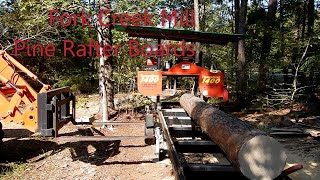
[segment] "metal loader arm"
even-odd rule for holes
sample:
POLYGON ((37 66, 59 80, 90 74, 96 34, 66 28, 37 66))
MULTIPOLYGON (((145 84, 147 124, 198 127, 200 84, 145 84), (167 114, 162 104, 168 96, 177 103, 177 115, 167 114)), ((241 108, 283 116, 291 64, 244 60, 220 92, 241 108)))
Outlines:
POLYGON ((51 90, 51 86, 40 81, 37 76, 4 51, 0 51, 0 120, 4 122, 13 122, 21 125, 25 128, 33 132, 39 131, 43 136, 57 136, 60 128, 71 121, 75 124, 75 98, 69 87, 65 87, 57 89, 51 90), (41 84, 43 88, 39 91, 34 89, 17 70, 18 70, 24 73, 33 80, 41 84))
MULTIPOLYGON (((43 82, 39 80, 37 76, 30 71, 16 60, 11 56, 9 54, 2 50, 0 50, 0 56, 2 56, 2 57, 6 62, 7 60, 8 65, 13 65, 21 71, 25 73, 27 75, 33 80, 38 82, 39 83, 43 86, 44 90, 50 90, 51 88, 51 86, 43 83, 43 82)), ((41 92, 43 91, 42 89, 41 92)))

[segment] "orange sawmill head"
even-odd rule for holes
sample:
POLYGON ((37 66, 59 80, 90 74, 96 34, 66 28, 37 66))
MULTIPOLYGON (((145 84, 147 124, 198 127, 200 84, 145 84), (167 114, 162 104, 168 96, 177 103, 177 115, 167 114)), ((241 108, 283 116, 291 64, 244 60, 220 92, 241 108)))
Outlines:
POLYGON ((202 95, 206 97, 214 97, 223 98, 223 100, 228 101, 228 92, 224 86, 224 73, 220 72, 211 72, 204 68, 200 67, 195 64, 188 61, 182 61, 176 65, 166 71, 138 71, 138 89, 141 94, 145 96, 155 96, 162 95, 163 92, 162 87, 162 79, 164 76, 179 77, 194 77, 198 79, 199 85, 199 89, 202 95))
POLYGON ((4 51, 0 51, 0 120, 5 123, 8 122, 14 122, 21 125, 25 128, 33 132, 37 130, 38 126, 37 101, 37 94, 45 91, 49 90, 51 87, 41 82, 36 75, 35 75, 7 53, 4 51), (21 71, 26 74, 29 78, 42 84, 43 88, 38 92, 33 89, 29 84, 21 75, 18 71, 21 71))

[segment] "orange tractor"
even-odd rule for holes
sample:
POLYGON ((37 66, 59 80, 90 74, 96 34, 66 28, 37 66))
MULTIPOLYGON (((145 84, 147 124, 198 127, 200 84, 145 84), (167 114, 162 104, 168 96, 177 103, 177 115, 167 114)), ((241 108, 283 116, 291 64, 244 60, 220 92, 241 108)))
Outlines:
POLYGON ((70 88, 66 87, 52 90, 50 85, 48 85, 40 81, 37 76, 30 71, 7 53, 4 51, 0 51, 0 127, 0 140, 3 136, 2 126, 1 122, 13 122, 21 125, 32 132, 38 131, 44 136, 56 136, 58 131, 62 126, 70 121, 75 122, 74 118, 75 116, 75 96, 70 92, 70 88), (43 87, 37 91, 27 82, 34 81, 43 87))

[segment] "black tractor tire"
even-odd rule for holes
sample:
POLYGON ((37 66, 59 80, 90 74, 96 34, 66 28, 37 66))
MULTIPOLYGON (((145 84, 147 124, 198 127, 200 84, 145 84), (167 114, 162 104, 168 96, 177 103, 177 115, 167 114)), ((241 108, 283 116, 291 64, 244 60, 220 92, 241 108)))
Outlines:
POLYGON ((2 142, 2 140, 4 136, 4 132, 2 128, 2 123, 0 121, 0 145, 2 142))

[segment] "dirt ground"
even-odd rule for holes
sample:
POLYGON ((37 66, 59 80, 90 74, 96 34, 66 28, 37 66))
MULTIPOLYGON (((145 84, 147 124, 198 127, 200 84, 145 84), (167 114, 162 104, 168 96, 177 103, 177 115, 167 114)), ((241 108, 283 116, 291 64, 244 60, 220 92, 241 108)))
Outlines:
MULTIPOLYGON (((155 146, 145 146, 144 139, 115 141, 102 141, 60 142, 54 139, 50 140, 34 137, 36 138, 26 138, 14 139, 5 141, 2 147, 1 154, 5 158, 3 160, 9 162, 26 162, 29 164, 21 174, 12 174, 8 176, 4 176, 4 179, 80 179, 108 179, 112 180, 121 179, 173 179, 171 171, 171 166, 170 161, 166 160, 161 162, 153 162, 155 157, 154 152, 155 146)), ((113 131, 120 131, 125 128, 115 127, 113 131)), ((1 163, 5 166, 9 166, 11 163, 1 163)), ((133 127, 138 129, 140 127, 133 127)))
MULTIPOLYGON (((38 136, 33 137, 31 133, 14 124, 5 124, 3 128, 5 132, 5 138, 0 150, 0 172, 5 175, 0 175, 0 179, 44 179, 48 180, 53 179, 87 180, 96 179, 110 180, 137 179, 147 180, 152 179, 173 179, 171 163, 168 159, 158 162, 154 162, 155 156, 155 145, 145 145, 144 138, 128 139, 117 141, 73 141, 69 142, 61 139, 46 138, 42 138, 38 136)), ((120 136, 144 136, 144 125, 120 125, 114 126, 112 130, 95 128, 99 131, 107 135, 120 136)), ((77 117, 92 115, 99 111, 97 97, 94 96, 81 105, 77 107, 77 117)), ((61 136, 75 137, 86 134, 87 135, 91 133, 89 126, 75 126, 70 123, 60 130, 61 136)), ((116 121, 139 121, 143 122, 143 115, 138 113, 126 112, 116 117, 116 121)))
MULTIPOLYGON (((29 132, 14 124, 4 124, 5 137, 4 142, 1 146, 0 151, 0 179, 75 179, 79 180, 102 179, 110 180, 135 179, 169 179, 174 179, 171 163, 169 159, 158 162, 154 162, 155 154, 155 146, 145 145, 144 140, 141 138, 117 141, 65 141, 60 139, 46 138, 40 137, 29 132)), ((295 135, 287 135, 283 136, 272 136, 284 145, 287 151, 288 159, 288 167, 297 164, 302 164, 304 168, 291 176, 292 179, 320 179, 320 152, 319 139, 314 138, 306 135, 299 136, 295 135)), ((290 121, 290 115, 291 111, 287 109, 265 113, 241 114, 233 114, 244 120, 257 126, 257 127, 267 131, 272 127, 291 128, 303 128, 297 127, 290 121)), ((116 136, 144 136, 144 127, 140 125, 116 125, 112 130, 95 128, 104 134, 116 136)), ((98 113, 99 109, 99 102, 96 96, 91 96, 86 99, 77 106, 77 118, 98 113)), ((76 126, 69 124, 62 128, 60 132, 61 136, 74 137, 92 134, 88 126, 76 126)), ((121 113, 113 119, 117 121, 143 121, 143 114, 135 112, 130 111, 121 113)), ((318 125, 319 119, 314 122, 308 122, 312 125, 318 125)))

